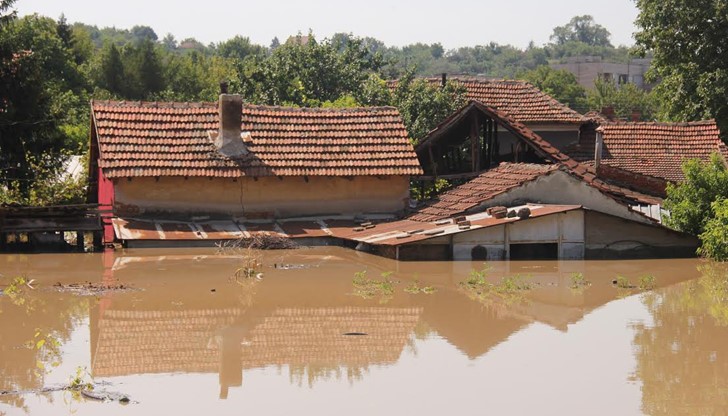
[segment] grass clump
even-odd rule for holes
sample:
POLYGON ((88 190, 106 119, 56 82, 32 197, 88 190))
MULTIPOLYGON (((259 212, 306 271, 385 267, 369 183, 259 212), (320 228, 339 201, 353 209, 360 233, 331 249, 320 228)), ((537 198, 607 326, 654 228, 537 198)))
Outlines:
POLYGON ((570 279, 570 287, 575 290, 582 289, 587 287, 591 285, 591 282, 587 281, 583 273, 576 272, 571 274, 570 279))
POLYGON ((638 284, 639 289, 644 291, 649 290, 651 290, 655 288, 655 277, 652 275, 643 275, 639 277, 638 284))
POLYGON ((482 300, 496 296, 511 302, 522 300, 522 293, 531 289, 532 285, 526 278, 520 275, 509 276, 503 277, 500 281, 493 283, 487 280, 487 275, 490 269, 488 266, 480 270, 473 269, 467 279, 459 284, 461 288, 472 298, 482 300))
POLYGON ((642 291, 646 291, 654 289, 656 282, 656 278, 652 275, 643 275, 638 278, 638 284, 636 285, 631 282, 626 276, 618 275, 615 280, 612 281, 613 285, 620 289, 638 289, 642 291))
POLYGON ((368 299, 378 296, 380 296, 380 302, 383 303, 392 298, 395 291, 395 285, 399 283, 390 278, 393 272, 385 272, 381 274, 381 279, 369 279, 367 276, 367 272, 365 269, 364 271, 356 272, 353 280, 352 281, 354 288, 354 294, 363 298, 368 299))
POLYGON ((415 280, 412 284, 403 289, 404 291, 411 294, 417 294, 422 293, 427 294, 431 294, 436 292, 435 288, 431 286, 420 286, 418 280, 415 280))

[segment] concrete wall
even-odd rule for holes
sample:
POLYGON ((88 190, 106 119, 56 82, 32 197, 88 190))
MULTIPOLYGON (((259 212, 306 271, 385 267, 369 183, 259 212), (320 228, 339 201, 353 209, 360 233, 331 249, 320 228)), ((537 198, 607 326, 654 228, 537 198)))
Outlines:
POLYGON ((158 180, 151 178, 134 178, 130 181, 122 179, 115 182, 115 211, 120 215, 229 215, 251 218, 283 218, 320 215, 355 215, 365 213, 398 213, 407 206, 409 195, 409 178, 404 176, 388 176, 384 177, 356 177, 349 179, 338 177, 309 177, 307 182, 303 177, 263 177, 256 180, 249 178, 228 179, 218 178, 199 178, 163 177, 158 180))
POLYGON ((524 202, 534 202, 554 204, 581 205, 587 208, 620 217, 644 223, 651 223, 649 219, 642 215, 635 212, 580 180, 565 172, 557 170, 548 175, 542 176, 537 179, 489 200, 473 211, 482 211, 488 207, 501 205, 506 206, 515 205, 513 201, 524 202))
POLYGON ((458 260, 478 260, 473 257, 473 250, 477 245, 485 248, 487 255, 486 260, 501 260, 509 258, 509 244, 530 244, 555 243, 559 245, 559 259, 581 259, 584 255, 584 211, 577 210, 507 224, 464 232, 453 235, 453 259, 458 260))
POLYGON ((699 241, 694 237, 659 226, 640 224, 622 219, 613 217, 596 212, 587 211, 585 215, 585 236, 586 248, 585 256, 589 259, 612 258, 631 258, 694 257, 699 241))

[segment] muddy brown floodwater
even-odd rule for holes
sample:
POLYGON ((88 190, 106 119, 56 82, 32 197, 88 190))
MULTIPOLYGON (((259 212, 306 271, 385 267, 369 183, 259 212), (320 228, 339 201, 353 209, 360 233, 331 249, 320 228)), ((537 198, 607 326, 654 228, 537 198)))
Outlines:
POLYGON ((485 269, 484 263, 456 262, 401 263, 339 248, 313 248, 256 253, 262 265, 245 274, 243 258, 237 253, 218 254, 209 249, 131 250, 100 254, 0 255, 0 414, 61 415, 257 414, 276 415, 431 415, 502 414, 529 415, 728 414, 728 286, 725 267, 698 260, 492 262, 480 276, 470 272, 485 269), (129 397, 131 403, 103 402, 62 388, 79 370, 79 379, 96 384, 95 392, 108 390, 129 397))

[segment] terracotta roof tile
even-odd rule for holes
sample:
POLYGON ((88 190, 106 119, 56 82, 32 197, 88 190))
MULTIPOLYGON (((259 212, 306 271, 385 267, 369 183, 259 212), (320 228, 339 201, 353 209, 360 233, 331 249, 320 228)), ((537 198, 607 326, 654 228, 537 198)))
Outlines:
POLYGON ((563 170, 610 197, 625 205, 630 205, 626 202, 635 202, 648 205, 661 203, 660 199, 606 183, 595 176, 592 170, 585 166, 569 160, 576 165, 574 170, 563 164, 501 163, 498 167, 484 172, 467 182, 444 192, 435 199, 428 202, 407 219, 426 222, 439 220, 459 215, 499 195, 557 170, 563 170))
MULTIPOLYGON (((714 120, 697 122, 683 123, 628 122, 604 123, 601 126, 603 133, 604 146, 602 154, 602 163, 614 167, 645 175, 676 182, 685 179, 680 166, 685 159, 696 158, 708 160, 711 153, 717 152, 728 158, 728 147, 721 141, 718 128, 714 120)), ((592 161, 594 157, 594 141, 583 143, 566 150, 570 155, 579 161, 592 161)))
POLYGON ((551 165, 516 163, 501 163, 499 166, 483 173, 464 184, 444 192, 436 200, 431 201, 416 213, 409 217, 410 220, 428 222, 452 217, 462 213, 498 195, 559 169, 559 165, 551 165))
MULTIPOLYGON (((582 115, 556 100, 526 81, 516 80, 490 79, 474 77, 455 76, 447 78, 465 87, 467 99, 478 101, 486 105, 505 112, 516 120, 523 123, 558 123, 581 124, 587 121, 582 115)), ((441 83, 441 78, 426 78, 430 83, 437 84, 441 83)), ((390 83, 390 88, 396 84, 390 83)))
POLYGON ((218 128, 218 112, 216 103, 169 103, 93 101, 92 108, 100 152, 99 165, 109 178, 137 176, 200 176, 223 177, 258 176, 316 176, 421 175, 421 169, 397 110, 391 107, 380 107, 345 109, 313 109, 258 106, 243 106, 242 130, 250 133, 250 140, 246 141, 250 154, 240 159, 231 159, 218 154, 207 133, 218 128))

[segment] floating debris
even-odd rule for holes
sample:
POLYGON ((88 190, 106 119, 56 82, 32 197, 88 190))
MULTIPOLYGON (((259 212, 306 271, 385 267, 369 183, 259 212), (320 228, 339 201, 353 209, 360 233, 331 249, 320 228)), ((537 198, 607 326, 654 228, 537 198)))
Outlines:
POLYGON ((64 284, 57 282, 53 287, 55 290, 63 292, 68 292, 83 296, 91 296, 98 295, 110 292, 127 292, 140 290, 121 283, 117 284, 91 283, 93 282, 64 284))

